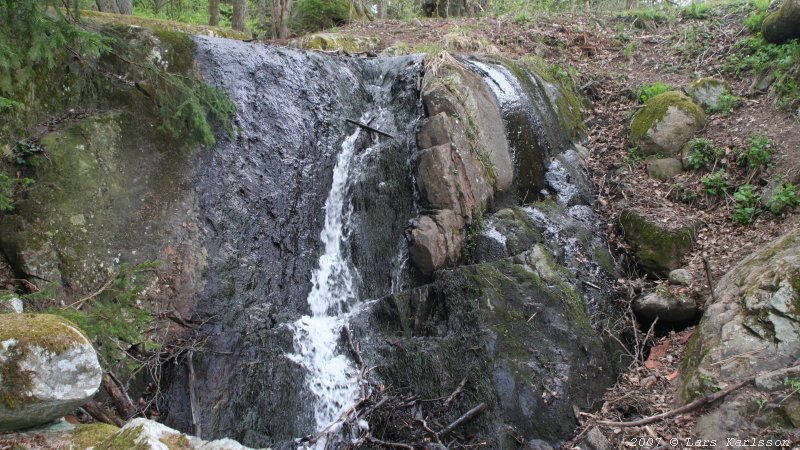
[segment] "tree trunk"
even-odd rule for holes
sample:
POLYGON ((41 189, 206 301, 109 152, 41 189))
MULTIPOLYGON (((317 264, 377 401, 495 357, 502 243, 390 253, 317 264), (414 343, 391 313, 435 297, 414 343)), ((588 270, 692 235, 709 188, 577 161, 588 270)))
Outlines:
POLYGON ((133 7, 132 0, 116 0, 116 1, 118 8, 120 14, 129 15, 133 14, 133 7))
POLYGON ((258 26, 260 32, 266 31, 266 0, 258 0, 257 6, 258 26))
POLYGON ((96 0, 96 4, 98 11, 103 12, 116 13, 120 13, 119 8, 115 0, 96 0))
POLYGON ((219 26, 220 10, 220 0, 209 0, 209 26, 219 26))
POLYGON ((167 0, 155 0, 154 2, 154 6, 153 8, 154 14, 158 14, 164 6, 167 0))
POLYGON ((245 23, 247 15, 247 4, 246 0, 234 0, 233 5, 232 27, 234 30, 243 31, 245 30, 245 23))
POLYGON ((292 0, 272 0, 272 34, 273 38, 283 39, 288 38, 291 32, 290 25, 291 13, 293 2, 292 0))

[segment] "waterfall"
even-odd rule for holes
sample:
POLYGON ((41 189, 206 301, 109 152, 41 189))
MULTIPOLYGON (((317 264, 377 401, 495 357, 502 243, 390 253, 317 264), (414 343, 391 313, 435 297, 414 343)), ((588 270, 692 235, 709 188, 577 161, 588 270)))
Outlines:
POLYGON ((318 431, 337 420, 344 410, 356 401, 358 393, 357 370, 348 357, 337 349, 341 329, 346 323, 346 307, 357 299, 356 272, 345 250, 349 229, 352 206, 348 201, 346 192, 350 173, 356 154, 356 141, 361 133, 359 128, 344 141, 333 173, 333 181, 325 206, 325 223, 320 236, 324 251, 312 276, 312 289, 307 299, 311 314, 303 316, 294 323, 294 342, 297 353, 288 357, 303 366, 307 371, 307 385, 316 398, 313 411, 318 431))

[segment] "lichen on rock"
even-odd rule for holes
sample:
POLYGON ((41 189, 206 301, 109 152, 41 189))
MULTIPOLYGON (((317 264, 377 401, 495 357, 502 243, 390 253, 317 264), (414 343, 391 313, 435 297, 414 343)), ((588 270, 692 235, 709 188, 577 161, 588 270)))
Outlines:
POLYGON ((72 324, 60 317, 47 314, 13 314, 0 314, 0 430, 14 430, 42 424, 56 419, 70 412, 90 399, 99 388, 102 372, 97 355, 86 337, 72 324))

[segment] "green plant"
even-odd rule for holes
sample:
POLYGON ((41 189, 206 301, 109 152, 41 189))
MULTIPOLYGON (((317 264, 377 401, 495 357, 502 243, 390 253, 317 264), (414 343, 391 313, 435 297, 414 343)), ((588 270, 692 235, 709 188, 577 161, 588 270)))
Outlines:
POLYGON ((742 98, 734 95, 727 90, 720 95, 716 107, 712 108, 709 108, 708 112, 718 112, 722 115, 726 117, 730 115, 735 108, 742 102, 742 98))
POLYGON ((762 12, 757 12, 749 16, 745 19, 744 23, 750 33, 757 33, 761 30, 763 22, 767 15, 766 11, 760 11, 762 12))
POLYGON ((706 139, 701 138, 697 138, 689 143, 689 153, 686 157, 686 164, 691 168, 695 170, 706 168, 712 161, 715 155, 715 148, 712 142, 706 139))
POLYGON ((788 378, 784 380, 784 385, 788 386, 789 388, 794 390, 796 391, 800 391, 800 379, 796 378, 788 378))
POLYGON ((685 186, 683 183, 678 182, 671 185, 670 197, 674 200, 687 204, 693 204, 697 201, 698 197, 697 193, 693 190, 685 186))
POLYGON ((711 8, 711 4, 704 2, 693 1, 681 11, 684 18, 691 19, 703 20, 709 17, 711 8))
POLYGON ((789 208, 800 205, 800 196, 798 193, 798 186, 791 183, 781 183, 775 190, 772 197, 768 202, 766 206, 773 214, 780 214, 789 208))
POLYGON ((742 73, 749 71, 774 77, 772 88, 776 98, 777 105, 781 108, 790 108, 800 102, 800 71, 796 70, 800 62, 800 41, 795 40, 782 44, 771 44, 764 40, 762 36, 748 37, 741 40, 734 45, 723 70, 738 76, 742 73))
POLYGON ((28 165, 30 161, 28 157, 44 152, 43 148, 37 144, 28 140, 21 140, 16 142, 12 150, 15 162, 18 165, 28 165))
POLYGON ((668 85, 661 82, 657 82, 650 85, 646 85, 639 87, 636 91, 637 98, 641 103, 645 103, 651 98, 661 94, 672 90, 672 87, 668 85))
POLYGON ((708 174, 701 178, 701 182, 704 186, 704 190, 708 195, 716 197, 722 196, 727 192, 728 186, 728 178, 727 173, 723 170, 719 170, 711 174, 708 174))
POLYGON ((626 164, 632 164, 643 161, 645 159, 644 155, 641 150, 637 147, 631 147, 628 149, 628 153, 623 159, 626 164))
POLYGON ((294 4, 293 18, 293 22, 292 26, 293 30, 301 33, 307 33, 316 31, 347 23, 350 11, 350 6, 348 0, 296 0, 294 4))
POLYGON ((670 22, 670 17, 662 10, 654 8, 646 8, 642 9, 633 9, 624 11, 617 13, 617 17, 618 17, 629 22, 637 28, 649 28, 654 27, 660 24, 664 24, 670 22))
POLYGON ((159 264, 152 262, 146 262, 133 267, 123 264, 118 274, 109 281, 108 285, 93 297, 81 301, 85 304, 71 305, 76 307, 85 306, 82 310, 71 307, 64 308, 50 307, 47 312, 65 317, 77 325, 93 343, 98 352, 102 365, 106 370, 121 363, 129 370, 134 370, 139 364, 124 350, 133 345, 145 342, 144 334, 153 317, 149 311, 138 306, 139 293, 144 289, 147 278, 146 274, 154 269, 159 264))
POLYGON ((626 59, 630 60, 632 58, 633 54, 637 47, 637 46, 636 42, 631 42, 623 49, 623 53, 626 59))
POLYGON ((739 187, 733 195, 734 201, 734 209, 732 219, 736 222, 743 225, 750 225, 756 217, 762 212, 758 205, 760 198, 755 192, 754 187, 748 183, 739 187))
POLYGON ((770 149, 772 142, 766 137, 758 133, 754 133, 750 135, 749 148, 740 150, 738 156, 738 162, 740 166, 746 167, 750 170, 756 170, 767 166, 771 161, 771 153, 770 149))

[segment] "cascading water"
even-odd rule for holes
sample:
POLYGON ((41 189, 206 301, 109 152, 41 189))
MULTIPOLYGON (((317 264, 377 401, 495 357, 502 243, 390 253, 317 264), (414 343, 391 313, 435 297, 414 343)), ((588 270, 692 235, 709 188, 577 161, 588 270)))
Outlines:
MULTIPOLYGON (((357 371, 341 341, 340 330, 364 299, 377 298, 404 286, 406 250, 402 241, 406 224, 414 214, 413 189, 409 174, 414 151, 416 125, 423 113, 419 97, 420 57, 381 59, 346 58, 212 38, 197 38, 198 61, 205 79, 227 92, 237 106, 235 139, 221 140, 213 150, 199 155, 197 190, 202 250, 204 290, 198 296, 196 314, 204 320, 198 331, 207 344, 202 358, 196 359, 197 393, 203 438, 230 437, 250 447, 296 448, 295 439, 317 433, 353 404, 358 394, 357 371), (344 119, 359 120, 394 136, 391 140, 359 129, 344 119)), ((185 399, 188 386, 185 371, 177 369, 167 393, 168 424, 188 430, 193 416, 185 399)))
POLYGON ((320 238, 324 246, 324 252, 319 259, 319 264, 312 276, 312 289, 308 297, 311 314, 303 316, 295 322, 294 342, 297 353, 289 357, 299 363, 308 371, 306 383, 316 398, 314 416, 319 430, 334 422, 343 409, 356 401, 358 390, 356 378, 357 371, 348 357, 337 350, 340 332, 346 321, 345 308, 357 299, 357 276, 345 248, 349 230, 352 207, 348 200, 346 191, 351 168, 356 155, 356 143, 361 130, 357 130, 344 141, 333 174, 333 183, 325 205, 325 222, 320 238))

